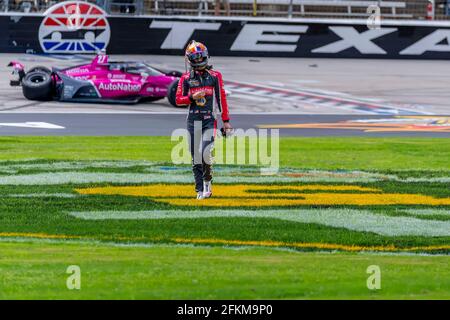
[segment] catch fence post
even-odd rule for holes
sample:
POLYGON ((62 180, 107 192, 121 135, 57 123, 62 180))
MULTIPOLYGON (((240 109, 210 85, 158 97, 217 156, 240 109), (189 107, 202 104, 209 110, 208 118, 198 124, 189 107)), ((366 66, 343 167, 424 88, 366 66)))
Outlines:
POLYGON ((435 1, 433 0, 428 0, 427 7, 426 11, 427 11, 426 15, 426 19, 429 20, 434 20, 435 18, 435 1))
POLYGON ((288 18, 292 18, 293 14, 293 0, 290 0, 288 8, 288 18))

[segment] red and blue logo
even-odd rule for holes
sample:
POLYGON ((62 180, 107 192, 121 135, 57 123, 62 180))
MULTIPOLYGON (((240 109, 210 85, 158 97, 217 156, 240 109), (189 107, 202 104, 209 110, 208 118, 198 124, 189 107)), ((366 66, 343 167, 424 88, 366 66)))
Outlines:
POLYGON ((39 28, 39 40, 43 51, 47 53, 93 53, 106 48, 109 42, 111 34, 106 12, 98 6, 87 2, 75 1, 66 1, 55 5, 48 9, 44 14, 45 16, 39 28))

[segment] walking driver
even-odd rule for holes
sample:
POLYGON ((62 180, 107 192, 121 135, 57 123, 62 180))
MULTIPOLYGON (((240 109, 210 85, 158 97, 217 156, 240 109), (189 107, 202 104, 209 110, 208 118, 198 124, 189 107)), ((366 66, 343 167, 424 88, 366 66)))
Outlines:
POLYGON ((190 71, 182 75, 179 82, 176 94, 176 105, 189 105, 189 111, 187 119, 187 126, 190 136, 190 150, 192 158, 193 168, 193 172, 195 180, 195 189, 197 193, 197 199, 203 199, 211 197, 212 193, 212 151, 217 125, 217 118, 221 116, 225 132, 229 132, 232 128, 229 122, 229 115, 225 92, 221 73, 212 69, 212 66, 208 64, 209 56, 206 46, 200 42, 192 41, 188 44, 185 54, 185 58, 190 67, 190 71))

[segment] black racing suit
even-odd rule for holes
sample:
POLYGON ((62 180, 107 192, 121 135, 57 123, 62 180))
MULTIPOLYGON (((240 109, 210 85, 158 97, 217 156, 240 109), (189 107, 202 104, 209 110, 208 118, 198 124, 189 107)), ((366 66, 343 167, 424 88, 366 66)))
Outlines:
POLYGON ((229 115, 225 92, 221 73, 217 71, 208 68, 201 71, 191 71, 183 74, 179 81, 176 96, 176 101, 177 105, 189 105, 189 111, 187 119, 187 128, 190 135, 190 150, 192 158, 193 170, 195 181, 195 188, 197 192, 203 191, 203 180, 208 181, 212 181, 212 159, 211 155, 217 123, 216 118, 220 113, 223 122, 229 122, 229 115), (205 97, 196 101, 192 97, 193 94, 202 90, 206 92, 205 97))

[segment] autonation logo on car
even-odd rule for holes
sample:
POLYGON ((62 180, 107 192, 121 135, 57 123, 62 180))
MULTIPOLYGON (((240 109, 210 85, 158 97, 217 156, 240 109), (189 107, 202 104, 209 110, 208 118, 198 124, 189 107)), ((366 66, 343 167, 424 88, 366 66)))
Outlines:
POLYGON ((98 88, 101 90, 108 91, 121 91, 134 92, 138 92, 141 90, 141 86, 136 84, 127 83, 121 82, 119 82, 115 83, 111 82, 109 83, 100 83, 98 88))
POLYGON ((93 4, 87 2, 73 1, 66 1, 55 5, 49 8, 44 14, 44 18, 39 29, 39 39, 42 50, 47 53, 92 53, 106 48, 109 42, 111 33, 109 24, 104 11, 99 7, 93 4))

